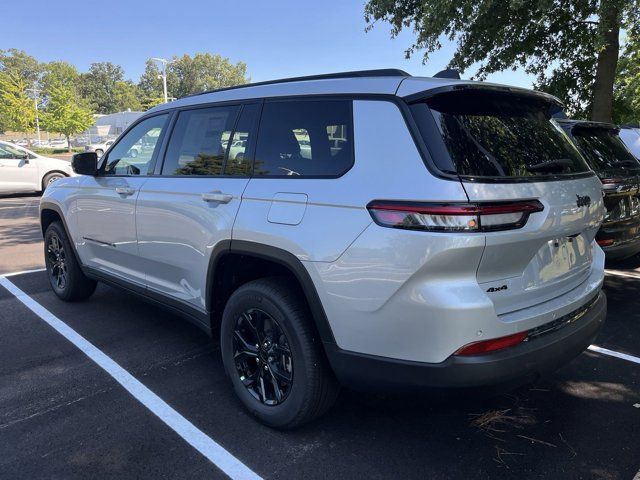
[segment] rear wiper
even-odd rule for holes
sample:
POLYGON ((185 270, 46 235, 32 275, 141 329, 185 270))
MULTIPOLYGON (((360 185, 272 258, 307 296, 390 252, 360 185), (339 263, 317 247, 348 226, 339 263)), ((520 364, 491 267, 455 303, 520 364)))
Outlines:
POLYGON ((612 164, 617 165, 629 165, 640 166, 640 165, 637 161, 631 160, 621 160, 617 161, 611 162, 612 164))
POLYGON ((567 167, 571 167, 573 164, 573 160, 563 158, 547 161, 525 167, 530 171, 534 172, 541 171, 548 171, 561 170, 567 167))

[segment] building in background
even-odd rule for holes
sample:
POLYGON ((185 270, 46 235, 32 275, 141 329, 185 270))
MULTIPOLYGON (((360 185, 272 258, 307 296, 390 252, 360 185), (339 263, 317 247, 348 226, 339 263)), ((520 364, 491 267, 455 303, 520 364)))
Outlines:
POLYGON ((143 112, 133 111, 128 110, 126 111, 103 115, 95 115, 96 120, 95 123, 86 133, 92 140, 105 137, 116 137, 122 133, 127 127, 143 114, 143 112))

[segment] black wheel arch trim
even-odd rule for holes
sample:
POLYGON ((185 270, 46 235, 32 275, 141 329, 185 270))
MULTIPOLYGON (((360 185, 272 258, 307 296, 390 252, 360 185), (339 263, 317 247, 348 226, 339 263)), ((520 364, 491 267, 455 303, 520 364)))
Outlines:
POLYGON ((81 268, 83 268, 78 254, 76 248, 74 240, 71 236, 70 231, 67 224, 66 219, 62 212, 62 209, 56 203, 50 202, 41 202, 40 206, 39 215, 40 225, 43 237, 44 238, 46 231, 42 222, 43 218, 43 212, 47 210, 53 211, 57 214, 60 219, 62 223, 68 238, 74 256, 76 261, 81 268))
POLYGON ((336 343, 325 312, 315 286, 307 270, 298 257, 286 250, 272 246, 244 240, 225 240, 220 242, 214 247, 209 263, 207 276, 206 307, 207 311, 213 313, 214 281, 216 270, 221 260, 227 255, 236 254, 259 258, 277 263, 291 271, 298 282, 304 294, 322 343, 336 343))

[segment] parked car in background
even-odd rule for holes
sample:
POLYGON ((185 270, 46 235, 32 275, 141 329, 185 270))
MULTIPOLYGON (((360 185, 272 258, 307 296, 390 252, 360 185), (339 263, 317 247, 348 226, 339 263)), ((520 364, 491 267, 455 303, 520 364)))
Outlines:
POLYGON ((604 250, 608 260, 617 261, 636 256, 640 251, 640 162, 631 153, 619 136, 620 129, 612 124, 598 122, 564 119, 557 119, 556 122, 566 131, 594 171, 599 177, 603 185, 604 200, 606 211, 603 224, 596 237, 596 241, 604 250))
POLYGON ((85 152, 95 152, 100 158, 104 154, 107 149, 114 143, 114 140, 107 140, 85 145, 85 152))
POLYGON ((55 139, 49 141, 49 147, 52 148, 61 149, 70 147, 69 146, 69 144, 66 139, 55 139))
POLYGON ((42 156, 24 148, 8 142, 0 141, 0 193, 12 193, 42 191, 54 182, 62 178, 74 175, 69 161, 42 156))
POLYGON ((277 428, 294 428, 321 415, 336 400, 339 384, 376 391, 401 389, 503 387, 526 382, 575 358, 592 342, 606 317, 606 298, 601 291, 604 275, 604 253, 594 240, 604 214, 601 183, 571 142, 550 119, 563 105, 553 96, 529 90, 446 78, 416 78, 396 69, 304 77, 206 92, 155 107, 133 123, 99 161, 92 151, 75 155, 73 162, 80 179, 64 179, 46 191, 40 205, 47 271, 52 290, 65 302, 90 297, 100 280, 125 288, 181 313, 208 332, 219 336, 224 367, 239 401, 262 422, 277 428), (244 139, 244 151, 229 159, 234 139, 244 139), (135 159, 131 154, 133 146, 146 146, 135 159))
POLYGON ((640 159, 640 128, 637 123, 632 125, 621 126, 619 135, 622 140, 630 151, 633 153, 636 158, 640 159))

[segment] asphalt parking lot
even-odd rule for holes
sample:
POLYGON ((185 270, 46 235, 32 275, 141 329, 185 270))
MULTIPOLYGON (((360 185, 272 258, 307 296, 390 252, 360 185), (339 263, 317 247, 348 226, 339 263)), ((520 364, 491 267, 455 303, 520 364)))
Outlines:
MULTIPOLYGON (((625 359, 589 350, 551 376, 517 391, 489 399, 472 398, 446 403, 425 396, 397 398, 343 391, 335 407, 319 420, 295 432, 278 432, 259 425, 241 408, 225 378, 217 343, 184 320, 120 291, 101 285, 90 300, 69 305, 55 298, 42 270, 3 278, 0 285, 0 478, 225 478, 222 468, 235 478, 254 475, 265 478, 575 478, 631 479, 640 469, 640 362, 640 311, 637 300, 640 289, 640 271, 609 273, 605 286, 610 309, 606 324, 595 345, 629 356, 625 359), (87 354, 77 347, 84 341, 96 347, 87 354)), ((0 273, 42 267, 41 246, 35 218, 37 197, 8 197, 0 200, 0 273)))

